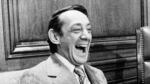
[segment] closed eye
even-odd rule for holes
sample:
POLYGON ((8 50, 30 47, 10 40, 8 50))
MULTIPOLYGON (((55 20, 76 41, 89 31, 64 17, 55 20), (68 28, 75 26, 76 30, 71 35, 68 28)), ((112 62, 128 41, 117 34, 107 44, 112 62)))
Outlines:
POLYGON ((88 32, 91 33, 92 29, 91 30, 91 25, 89 24, 88 23, 87 28, 88 32))
POLYGON ((77 33, 79 33, 83 30, 81 29, 73 29, 72 32, 77 33))
POLYGON ((82 31, 82 27, 79 25, 76 25, 72 26, 72 27, 71 31, 75 33, 78 33, 82 31))
POLYGON ((90 34, 92 31, 92 29, 90 28, 88 29, 87 29, 90 34))

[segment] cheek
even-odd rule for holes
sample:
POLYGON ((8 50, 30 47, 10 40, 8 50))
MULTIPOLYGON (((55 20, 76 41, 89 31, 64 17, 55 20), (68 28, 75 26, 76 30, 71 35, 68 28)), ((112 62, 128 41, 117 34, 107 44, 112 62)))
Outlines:
POLYGON ((78 42, 79 36, 77 35, 70 35, 67 40, 70 44, 76 44, 77 40, 78 42))
POLYGON ((68 47, 66 46, 70 46, 74 44, 75 44, 75 42, 73 38, 66 36, 65 38, 61 38, 61 40, 60 44, 65 46, 68 47))
POLYGON ((70 33, 66 34, 63 34, 65 35, 61 38, 61 42, 66 43, 66 45, 75 45, 78 40, 80 36, 81 35, 70 33))
POLYGON ((89 35, 90 40, 92 40, 92 34, 89 35))
POLYGON ((81 35, 82 34, 71 34, 70 37, 72 40, 73 41, 78 41, 81 35))

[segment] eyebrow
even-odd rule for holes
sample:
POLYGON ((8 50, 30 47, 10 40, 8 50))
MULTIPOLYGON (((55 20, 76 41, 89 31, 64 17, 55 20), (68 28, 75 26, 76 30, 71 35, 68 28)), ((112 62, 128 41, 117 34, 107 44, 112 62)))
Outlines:
POLYGON ((75 25, 80 26, 82 25, 79 23, 75 23, 77 24, 73 24, 72 26, 77 26, 75 25))
MULTIPOLYGON (((71 26, 77 25, 80 26, 82 25, 79 23, 77 23, 71 26)), ((89 23, 85 26, 89 26, 90 25, 91 27, 91 24, 89 23)))

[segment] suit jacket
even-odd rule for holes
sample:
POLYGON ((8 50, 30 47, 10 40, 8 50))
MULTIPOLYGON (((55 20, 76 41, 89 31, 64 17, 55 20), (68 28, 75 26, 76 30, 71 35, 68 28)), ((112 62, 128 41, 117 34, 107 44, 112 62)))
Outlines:
MULTIPOLYGON (((78 84, 74 74, 69 71, 68 69, 56 56, 52 55, 46 60, 40 63, 34 67, 20 71, 11 72, 5 73, 0 74, 0 84, 78 84)), ((86 74, 87 74, 88 78, 91 83, 92 84, 107 84, 106 78, 105 77, 102 71, 91 66, 85 64, 84 66, 86 74)))

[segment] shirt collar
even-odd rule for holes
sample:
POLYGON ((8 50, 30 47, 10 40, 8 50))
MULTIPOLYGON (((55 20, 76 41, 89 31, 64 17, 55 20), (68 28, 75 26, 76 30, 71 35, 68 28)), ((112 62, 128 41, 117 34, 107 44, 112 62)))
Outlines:
POLYGON ((55 53, 55 56, 57 56, 57 58, 70 70, 73 74, 75 66, 72 64, 65 58, 59 54, 57 53, 55 53))

